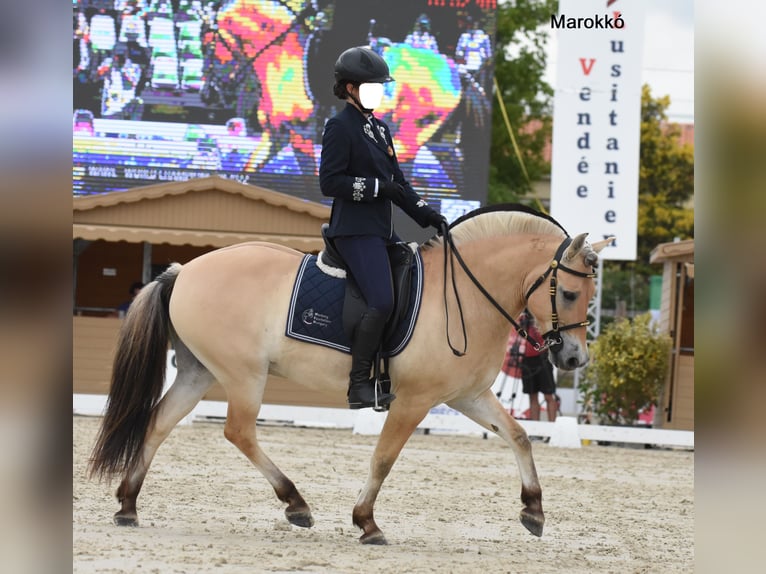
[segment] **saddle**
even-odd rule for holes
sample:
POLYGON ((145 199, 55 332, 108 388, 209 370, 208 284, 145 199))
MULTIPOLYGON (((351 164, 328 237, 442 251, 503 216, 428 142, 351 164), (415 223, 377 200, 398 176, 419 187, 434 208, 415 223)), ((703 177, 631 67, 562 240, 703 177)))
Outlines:
MULTIPOLYGON (((382 341, 389 339, 395 332, 399 324, 408 314, 412 275, 411 271, 415 254, 413 250, 407 243, 399 242, 387 246, 393 284, 394 302, 394 309, 386 325, 383 336, 382 341)), ((356 282, 348 271, 340 254, 337 250, 332 239, 327 236, 328 224, 323 224, 321 231, 324 242, 324 250, 320 253, 318 258, 321 266, 340 273, 344 273, 346 278, 342 317, 344 331, 350 339, 367 306, 356 282)))

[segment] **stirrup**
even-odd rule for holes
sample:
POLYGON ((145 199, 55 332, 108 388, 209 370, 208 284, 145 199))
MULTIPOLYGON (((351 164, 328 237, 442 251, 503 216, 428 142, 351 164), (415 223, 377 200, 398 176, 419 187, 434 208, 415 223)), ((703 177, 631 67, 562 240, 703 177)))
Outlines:
POLYGON ((349 408, 353 410, 372 407, 376 412, 384 412, 389 410, 390 404, 396 397, 393 393, 386 393, 381 390, 380 383, 375 379, 370 379, 367 383, 363 382, 350 384, 347 394, 349 408), (372 390, 372 396, 360 396, 367 393, 372 390), (352 390, 354 396, 352 401, 352 390))
POLYGON ((378 412, 385 412, 389 410, 390 404, 397 396, 391 392, 391 380, 387 373, 383 373, 377 377, 375 384, 376 398, 379 396, 386 400, 386 404, 377 405, 372 408, 378 412))
POLYGON ((374 411, 379 412, 387 412, 390 408, 390 404, 396 397, 396 395, 392 393, 377 393, 381 383, 376 382, 375 387, 375 403, 372 407, 374 411))

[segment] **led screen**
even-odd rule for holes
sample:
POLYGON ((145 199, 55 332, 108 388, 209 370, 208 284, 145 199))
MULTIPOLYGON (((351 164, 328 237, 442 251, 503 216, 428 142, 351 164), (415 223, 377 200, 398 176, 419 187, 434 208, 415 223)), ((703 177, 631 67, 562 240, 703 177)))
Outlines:
POLYGON ((345 48, 368 44, 385 58, 396 81, 386 85, 385 99, 375 114, 391 126, 402 170, 418 192, 442 207, 462 211, 486 200, 491 99, 492 55, 496 2, 484 0, 233 0, 229 1, 145 0, 123 1, 83 0, 73 2, 73 190, 76 195, 94 194, 215 174, 327 204, 318 187, 318 166, 324 122, 346 104, 332 95, 334 61, 345 48))

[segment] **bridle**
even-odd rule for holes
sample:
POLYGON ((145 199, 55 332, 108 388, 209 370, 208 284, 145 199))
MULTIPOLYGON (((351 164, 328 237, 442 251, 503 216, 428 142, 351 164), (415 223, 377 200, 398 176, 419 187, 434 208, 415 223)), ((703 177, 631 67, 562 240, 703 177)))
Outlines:
POLYGON ((525 301, 528 301, 533 292, 550 276, 549 287, 552 311, 551 316, 552 328, 542 335, 543 343, 539 344, 530 335, 491 295, 481 284, 467 266, 454 243, 446 223, 441 226, 444 240, 444 285, 443 290, 446 320, 446 329, 448 344, 455 355, 462 356, 467 352, 467 336, 462 308, 456 285, 454 259, 456 258, 458 262, 467 275, 482 294, 503 316, 512 325, 519 335, 527 341, 539 352, 562 344, 561 333, 568 330, 588 326, 590 321, 586 320, 562 326, 559 325, 556 300, 558 281, 557 275, 559 270, 584 278, 596 278, 596 272, 586 273, 569 268, 560 262, 565 251, 572 242, 572 238, 567 236, 558 247, 553 259, 544 273, 539 276, 525 294, 525 301), (447 301, 447 265, 448 251, 450 256, 452 285, 459 311, 464 342, 463 351, 459 351, 452 345, 449 334, 449 315, 447 301))

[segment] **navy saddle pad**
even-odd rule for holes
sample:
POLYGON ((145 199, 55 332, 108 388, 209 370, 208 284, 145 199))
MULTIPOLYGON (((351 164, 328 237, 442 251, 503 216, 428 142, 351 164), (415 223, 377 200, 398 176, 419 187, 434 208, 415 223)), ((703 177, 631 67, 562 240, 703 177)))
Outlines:
MULTIPOLYGON (((345 293, 345 278, 336 278, 325 273, 316 265, 317 255, 306 255, 301 262, 293 289, 287 318, 286 335, 294 339, 325 346, 350 353, 350 341, 343 328, 343 309, 345 293)), ((395 356, 403 350, 412 336, 420 307, 423 283, 423 265, 419 250, 413 259, 408 311, 389 338, 383 342, 382 352, 383 356, 395 356)))

